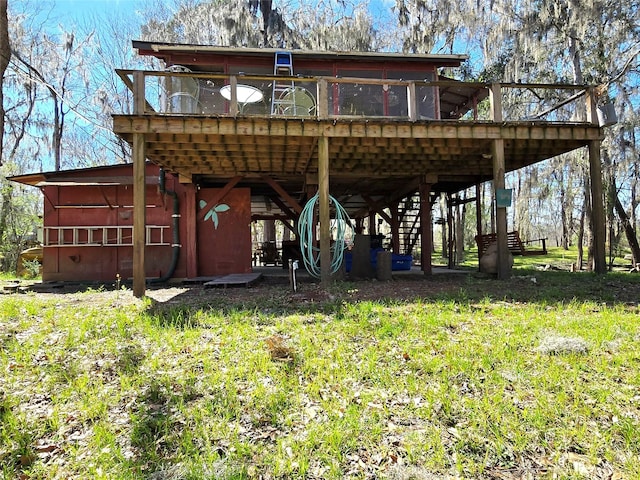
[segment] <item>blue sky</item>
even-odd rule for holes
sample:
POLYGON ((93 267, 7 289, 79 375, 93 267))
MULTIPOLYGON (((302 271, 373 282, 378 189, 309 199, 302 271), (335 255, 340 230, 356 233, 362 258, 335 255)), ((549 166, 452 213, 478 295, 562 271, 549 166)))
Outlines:
POLYGON ((56 0, 54 1, 46 1, 42 3, 54 6, 54 11, 74 16, 81 16, 88 13, 104 13, 114 9, 128 9, 135 8, 135 5, 139 2, 136 0, 56 0))
MULTIPOLYGON (((70 19, 79 20, 92 15, 113 12, 121 13, 132 12, 144 4, 144 0, 41 0, 37 3, 45 10, 51 9, 51 12, 56 19, 64 22, 65 19, 70 19)), ((391 14, 391 7, 395 4, 395 0, 372 0, 368 2, 369 6, 369 10, 375 22, 384 21, 384 17, 391 14)), ((274 8, 280 7, 284 3, 288 3, 281 0, 274 0, 274 8)))

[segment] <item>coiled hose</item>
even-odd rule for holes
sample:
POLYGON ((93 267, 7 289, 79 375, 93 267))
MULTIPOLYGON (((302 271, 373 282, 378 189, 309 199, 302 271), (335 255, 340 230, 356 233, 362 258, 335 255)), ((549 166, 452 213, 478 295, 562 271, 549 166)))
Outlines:
MULTIPOLYGON (((321 273, 319 262, 319 248, 314 246, 314 232, 315 228, 314 217, 316 202, 317 204, 320 195, 316 194, 312 198, 308 200, 300 215, 298 226, 298 230, 303 261, 306 269, 313 277, 320 278, 321 273)), ((336 230, 335 240, 331 248, 332 254, 331 273, 335 273, 341 266, 343 259, 345 244, 345 237, 346 227, 352 228, 351 220, 346 211, 335 198, 329 196, 330 204, 334 205, 335 217, 331 221, 330 230, 336 230)))

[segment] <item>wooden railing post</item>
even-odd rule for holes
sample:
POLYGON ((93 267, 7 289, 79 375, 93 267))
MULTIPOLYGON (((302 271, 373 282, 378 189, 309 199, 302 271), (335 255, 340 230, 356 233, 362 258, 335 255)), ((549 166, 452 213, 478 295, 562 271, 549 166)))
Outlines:
POLYGON ((317 115, 319 119, 324 119, 328 118, 328 84, 327 79, 323 77, 318 79, 317 86, 317 115))
POLYGON ((415 82, 411 81, 407 86, 408 115, 410 121, 414 121, 418 120, 418 115, 416 91, 416 86, 415 82))
POLYGON ((145 95, 145 76, 143 71, 135 71, 133 74, 133 86, 134 112, 137 116, 145 113, 146 100, 145 95))
POLYGON ((237 96, 237 76, 230 76, 230 94, 231 94, 229 111, 230 115, 236 117, 239 111, 237 96))
POLYGON ((493 83, 490 88, 491 121, 496 122, 502 122, 503 120, 502 104, 501 93, 501 85, 498 83, 493 83))
POLYGON ((586 92, 585 96, 586 108, 587 123, 595 125, 599 124, 597 112, 597 102, 596 89, 593 87, 589 87, 586 92))

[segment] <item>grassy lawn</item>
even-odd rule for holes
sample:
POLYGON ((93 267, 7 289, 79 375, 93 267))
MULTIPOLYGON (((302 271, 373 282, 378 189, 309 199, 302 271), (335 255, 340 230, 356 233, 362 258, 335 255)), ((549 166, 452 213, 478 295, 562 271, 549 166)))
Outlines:
POLYGON ((357 478, 419 479, 472 478, 640 479, 640 275, 612 274, 604 277, 520 269, 511 281, 492 281, 475 274, 438 278, 337 284, 328 291, 306 283, 294 295, 283 285, 262 285, 249 290, 175 289, 149 292, 150 298, 136 301, 128 290, 51 294, 0 295, 0 478, 13 479, 95 478, 114 479, 328 479, 357 478))

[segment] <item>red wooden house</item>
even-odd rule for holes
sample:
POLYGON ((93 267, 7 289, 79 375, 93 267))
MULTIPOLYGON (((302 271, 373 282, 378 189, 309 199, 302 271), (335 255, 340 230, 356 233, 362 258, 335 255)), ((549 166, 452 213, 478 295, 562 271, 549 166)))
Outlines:
MULTIPOLYGON (((32 174, 12 178, 12 180, 41 188, 44 199, 43 244, 43 267, 42 276, 44 281, 85 281, 114 282, 119 275, 125 281, 133 276, 133 165, 127 164, 68 171, 32 174)), ((206 204, 221 191, 215 188, 197 188, 192 184, 181 184, 174 175, 167 175, 156 165, 147 162, 145 167, 146 213, 147 222, 145 232, 146 277, 155 281, 198 276, 212 276, 251 271, 250 204, 250 191, 246 188, 237 188, 228 193, 207 212, 203 221, 195 222, 199 205, 206 204), (188 260, 195 259, 195 266, 188 260)))
MULTIPOLYGON (((441 76, 441 67, 456 67, 467 58, 460 55, 412 55, 379 53, 309 52, 133 42, 141 55, 155 56, 166 64, 164 71, 117 71, 132 93, 133 114, 113 115, 113 131, 131 144, 133 166, 69 173, 69 177, 102 177, 119 169, 133 169, 133 175, 118 172, 119 186, 68 184, 51 191, 43 179, 48 207, 55 215, 45 213, 45 230, 63 240, 66 246, 49 243, 45 248, 45 278, 68 278, 75 256, 66 236, 78 243, 89 234, 75 226, 125 223, 133 227, 133 239, 107 264, 129 265, 121 274, 134 276, 134 293, 142 295, 146 277, 166 276, 172 247, 171 195, 159 192, 154 170, 161 167, 167 174, 166 190, 175 192, 179 200, 181 253, 173 277, 188 277, 247 271, 252 263, 248 227, 251 219, 279 219, 293 232, 306 202, 317 192, 321 280, 330 279, 331 197, 342 205, 354 221, 356 232, 375 233, 374 215, 390 224, 394 253, 407 253, 415 246, 420 246, 422 270, 431 272, 431 200, 439 193, 451 194, 492 179, 497 190, 503 189, 505 173, 581 147, 589 146, 596 239, 596 269, 604 269, 604 233, 599 148, 603 136, 596 114, 596 89, 582 85, 489 84, 456 82, 441 76), (64 205, 89 203, 85 196, 101 208, 76 210, 92 220, 67 215, 64 205), (123 196, 118 208, 109 207, 108 187, 123 196)), ((505 206, 496 206, 497 233, 501 278, 509 274, 505 206)), ((83 278, 113 275, 113 269, 87 267, 83 278)), ((131 230, 107 229, 105 235, 131 230)), ((68 173, 48 174, 52 180, 68 173)), ((38 184, 35 175, 28 183, 38 184)))

